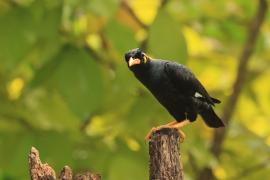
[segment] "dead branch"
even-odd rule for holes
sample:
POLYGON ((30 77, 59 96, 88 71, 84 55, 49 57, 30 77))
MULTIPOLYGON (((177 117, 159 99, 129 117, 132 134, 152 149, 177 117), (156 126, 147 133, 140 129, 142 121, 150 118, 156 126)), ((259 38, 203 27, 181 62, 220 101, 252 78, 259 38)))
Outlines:
POLYGON ((149 179, 152 180, 183 180, 183 172, 182 165, 180 161, 179 146, 179 134, 177 130, 177 129, 164 128, 159 130, 158 130, 152 134, 152 136, 149 142, 150 167, 149 169, 150 173, 149 179))

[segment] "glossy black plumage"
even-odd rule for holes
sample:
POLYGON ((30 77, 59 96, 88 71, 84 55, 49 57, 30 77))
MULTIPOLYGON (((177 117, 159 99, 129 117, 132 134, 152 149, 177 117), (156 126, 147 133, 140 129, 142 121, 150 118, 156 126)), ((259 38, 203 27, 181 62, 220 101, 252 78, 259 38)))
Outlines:
POLYGON ((214 128, 220 127, 224 126, 223 121, 214 113, 213 107, 216 103, 220 103, 220 101, 210 96, 203 86, 191 72, 190 70, 183 65, 173 62, 164 60, 152 59, 150 58, 144 53, 139 49, 133 49, 125 54, 125 59, 128 64, 129 68, 134 74, 139 81, 146 86, 155 97, 167 110, 175 119, 178 123, 187 119, 191 121, 195 121, 199 113, 207 125, 214 128), (132 63, 129 61, 133 60, 136 59, 136 63, 132 63))

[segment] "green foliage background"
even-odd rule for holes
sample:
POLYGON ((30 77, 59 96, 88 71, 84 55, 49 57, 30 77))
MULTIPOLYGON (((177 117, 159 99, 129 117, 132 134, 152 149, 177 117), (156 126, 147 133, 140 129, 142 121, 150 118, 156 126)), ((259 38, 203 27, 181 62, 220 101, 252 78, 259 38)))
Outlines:
MULTIPOLYGON (((27 155, 32 145, 40 150, 42 160, 47 162, 58 171, 65 165, 70 165, 76 172, 89 169, 102 174, 103 179, 114 180, 138 180, 148 179, 148 148, 143 138, 151 127, 169 122, 171 118, 144 87, 136 80, 126 66, 122 54, 132 48, 143 47, 151 57, 175 60, 190 67, 212 95, 226 102, 231 93, 236 74, 238 59, 245 41, 248 25, 255 13, 258 1, 236 0, 213 1, 209 0, 171 0, 162 8, 159 0, 142 1, 98 0, 85 1, 69 0, 50 1, 46 0, 1 0, 0 5, 0 179, 29 179, 27 159, 27 155)), ((269 13, 262 27, 255 49, 248 66, 248 75, 227 133, 222 155, 218 160, 209 152, 209 148, 213 131, 205 126, 200 119, 185 129, 188 139, 180 146, 186 179, 195 179, 200 169, 207 166, 213 168, 216 179, 270 179, 270 110, 270 18, 269 13)), ((222 114, 224 103, 216 107, 217 114, 222 114)))

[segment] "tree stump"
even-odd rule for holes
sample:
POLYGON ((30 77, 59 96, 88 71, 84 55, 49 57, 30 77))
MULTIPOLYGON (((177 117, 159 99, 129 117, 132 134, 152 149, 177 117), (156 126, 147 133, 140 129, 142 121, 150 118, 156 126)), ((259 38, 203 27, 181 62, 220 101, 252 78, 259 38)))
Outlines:
POLYGON ((29 159, 30 175, 32 180, 54 180, 56 179, 56 175, 55 172, 47 163, 43 164, 42 163, 40 159, 38 150, 36 148, 32 147, 29 155, 29 159))
POLYGON ((60 173, 59 180, 72 180, 72 171, 70 167, 68 166, 64 166, 64 167, 60 173))
MULTIPOLYGON (((55 180, 56 178, 56 174, 53 168, 48 165, 47 163, 43 164, 40 159, 39 155, 39 151, 36 148, 32 147, 29 154, 29 168, 31 180, 55 180)), ((62 180, 73 180, 71 179, 78 180, 101 180, 101 176, 100 175, 95 173, 89 172, 88 171, 84 173, 75 175, 75 176, 73 179, 72 170, 70 167, 66 166, 62 169, 62 170, 59 176, 59 179, 62 180)))
POLYGON ((149 179, 152 180, 183 180, 183 172, 182 165, 180 161, 179 147, 180 139, 178 129, 164 128, 154 132, 149 142, 150 168, 149 179))

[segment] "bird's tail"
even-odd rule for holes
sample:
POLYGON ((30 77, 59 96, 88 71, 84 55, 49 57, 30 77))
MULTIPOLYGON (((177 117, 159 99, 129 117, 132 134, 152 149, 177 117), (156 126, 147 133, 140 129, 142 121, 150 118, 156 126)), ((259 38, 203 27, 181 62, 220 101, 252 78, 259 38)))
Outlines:
POLYGON ((214 103, 218 104, 222 102, 221 101, 215 98, 211 97, 211 99, 214 103))
POLYGON ((200 115, 201 115, 205 123, 210 127, 214 128, 223 127, 225 126, 221 119, 220 119, 214 111, 212 107, 210 106, 206 106, 208 107, 204 107, 203 110, 200 111, 200 115))

